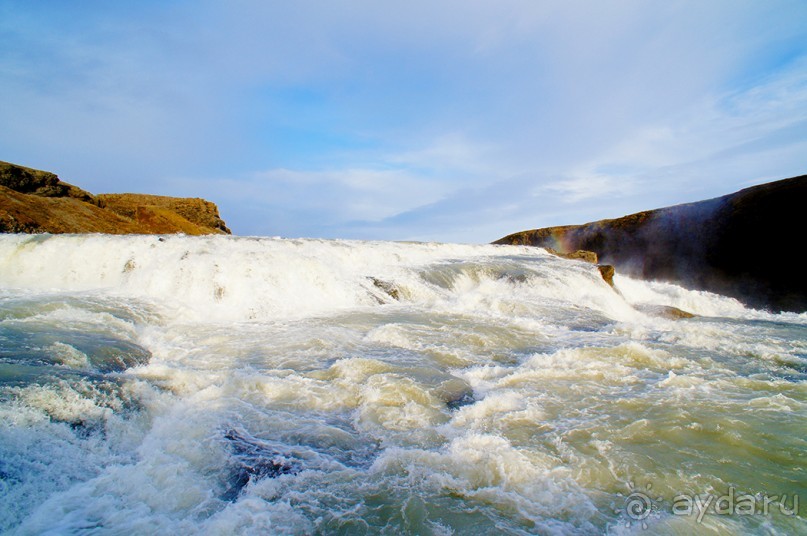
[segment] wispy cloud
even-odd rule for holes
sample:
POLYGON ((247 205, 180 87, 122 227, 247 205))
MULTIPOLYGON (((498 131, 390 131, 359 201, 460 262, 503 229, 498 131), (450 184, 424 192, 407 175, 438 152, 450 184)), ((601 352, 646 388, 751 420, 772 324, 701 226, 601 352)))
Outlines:
POLYGON ((311 0, 292 3, 205 0, 193 4, 145 2, 134 7, 108 3, 79 5, 9 1, 0 4, 0 151, 4 159, 52 169, 94 191, 144 191, 180 195, 204 195, 218 202, 236 233, 484 241, 521 228, 590 220, 731 191, 748 184, 804 172, 807 130, 807 5, 796 0, 737 4, 730 1, 655 3, 628 0, 607 3, 511 0, 496 3, 452 0, 438 4, 418 0, 394 5, 358 0, 336 4, 311 0))

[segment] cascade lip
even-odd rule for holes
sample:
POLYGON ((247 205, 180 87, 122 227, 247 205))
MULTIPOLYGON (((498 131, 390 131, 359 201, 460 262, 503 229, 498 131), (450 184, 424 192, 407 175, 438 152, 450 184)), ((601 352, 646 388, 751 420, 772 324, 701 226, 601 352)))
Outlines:
MULTIPOLYGON (((518 232, 499 239, 493 244, 518 244, 544 247, 560 255, 600 260, 604 266, 613 265, 621 273, 650 280, 671 281, 691 289, 704 290, 736 298, 748 306, 773 311, 807 312, 807 282, 797 262, 773 260, 792 249, 792 237, 803 225, 799 216, 807 198, 807 175, 754 186, 719 198, 635 213, 627 216, 578 225, 565 225, 518 232)), ((198 198, 180 198, 137 193, 93 194, 63 181, 54 173, 0 161, 0 233, 55 233, 154 234, 231 234, 214 203, 198 198)))
MULTIPOLYGON (((652 298, 623 296, 619 277, 611 287, 607 286, 608 265, 594 265, 582 260, 564 260, 539 249, 457 244, 406 244, 390 242, 352 242, 306 239, 291 241, 234 237, 146 236, 80 235, 0 235, 0 275, 7 292, 31 291, 40 296, 120 297, 137 301, 189 323, 251 322, 287 317, 304 318, 362 307, 396 305, 390 309, 412 307, 426 300, 443 300, 469 292, 477 292, 482 299, 532 300, 541 309, 548 300, 570 301, 612 320, 634 313, 635 304, 647 301, 676 307, 687 313, 712 315, 710 306, 702 309, 672 295, 652 298), (563 282, 567 275, 577 282, 563 282), (365 252, 359 261, 356 251, 365 252)), ((732 299, 731 312, 742 306, 732 299)), ((456 303, 461 306, 474 305, 474 300, 456 303)), ((450 307, 453 297, 442 305, 450 307)))

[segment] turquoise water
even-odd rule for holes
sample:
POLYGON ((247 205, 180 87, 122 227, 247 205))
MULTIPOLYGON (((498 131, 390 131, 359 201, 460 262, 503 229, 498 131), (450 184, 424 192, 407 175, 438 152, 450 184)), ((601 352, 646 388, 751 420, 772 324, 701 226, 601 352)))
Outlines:
POLYGON ((788 534, 807 533, 802 499, 807 496, 805 429, 807 402, 807 316, 750 311, 729 298, 616 276, 616 290, 604 283, 593 266, 522 247, 206 237, 10 236, 0 238, 0 529, 19 534, 59 533, 138 534, 166 533, 413 534, 788 534), (673 321, 646 312, 670 305, 699 315, 673 321))

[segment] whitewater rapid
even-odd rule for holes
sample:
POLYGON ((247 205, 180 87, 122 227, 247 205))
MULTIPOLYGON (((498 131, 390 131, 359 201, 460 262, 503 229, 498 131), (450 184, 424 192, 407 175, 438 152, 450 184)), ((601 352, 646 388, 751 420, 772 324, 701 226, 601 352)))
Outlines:
POLYGON ((807 501, 807 382, 807 315, 769 313, 747 309, 734 299, 616 276, 613 289, 591 264, 557 258, 536 247, 180 236, 0 235, 0 532, 124 534, 358 534, 473 534, 726 533, 807 533, 804 508, 794 512, 794 497, 807 501), (707 511, 701 516, 674 510, 684 496, 718 497, 779 497, 765 512, 707 511), (685 320, 656 314, 665 305, 698 315, 685 320), (634 510, 637 497, 649 508, 634 510))

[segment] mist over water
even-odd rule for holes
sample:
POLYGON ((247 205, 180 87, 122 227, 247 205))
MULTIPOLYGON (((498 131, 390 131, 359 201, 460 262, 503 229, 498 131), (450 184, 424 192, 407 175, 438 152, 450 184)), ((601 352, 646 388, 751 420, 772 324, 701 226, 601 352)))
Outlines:
POLYGON ((7 235, 0 237, 0 532, 19 534, 61 533, 302 534, 614 534, 650 532, 660 534, 807 533, 804 503, 793 513, 795 495, 807 504, 807 314, 773 314, 747 309, 731 298, 615 276, 616 291, 604 282, 594 265, 560 259, 531 247, 213 237, 7 235), (674 510, 677 495, 721 496, 779 497, 766 512, 685 514, 674 510), (653 314, 661 306, 677 307, 699 316, 676 320, 653 314), (630 509, 636 497, 650 499, 652 509, 638 512, 630 509))

